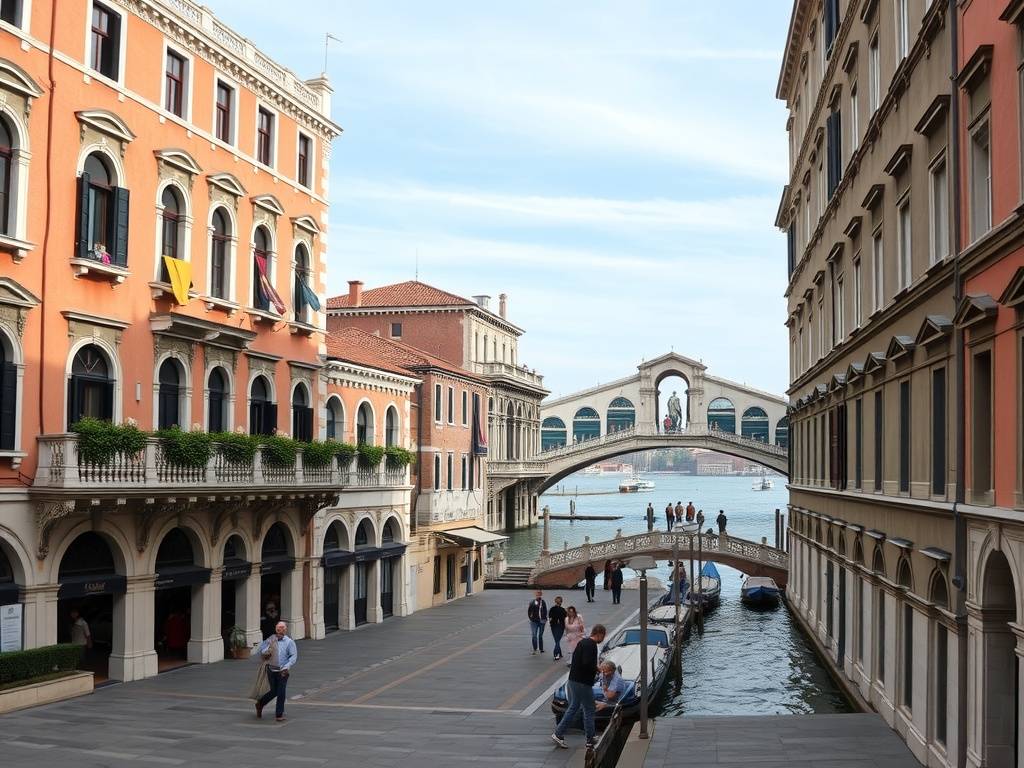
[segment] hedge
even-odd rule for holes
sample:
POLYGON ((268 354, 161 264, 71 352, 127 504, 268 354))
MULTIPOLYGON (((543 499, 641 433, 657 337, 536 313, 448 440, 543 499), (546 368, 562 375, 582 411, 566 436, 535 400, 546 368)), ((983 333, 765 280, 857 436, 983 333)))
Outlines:
POLYGON ((412 452, 398 446, 388 446, 385 451, 386 461, 387 468, 396 469, 407 466, 413 461, 414 455, 412 452))
POLYGON ((297 450, 300 444, 291 438, 280 435, 260 436, 259 440, 262 446, 264 459, 270 464, 283 467, 294 466, 297 450))
POLYGON ((210 435, 201 431, 193 431, 185 432, 176 426, 168 429, 159 430, 155 435, 163 440, 163 445, 166 458, 172 465, 190 468, 201 468, 207 466, 212 450, 212 443, 210 435))
POLYGON ((0 684, 24 681, 29 682, 33 679, 49 675, 55 672, 71 672, 77 669, 83 647, 71 644, 59 644, 27 650, 11 652, 0 654, 0 684))
POLYGON ((385 449, 383 446, 377 446, 366 444, 362 444, 358 445, 359 464, 361 468, 374 468, 379 466, 384 457, 385 449))
POLYGON ((136 454, 143 450, 146 444, 147 435, 132 424, 116 425, 108 421, 87 417, 71 425, 70 431, 79 435, 78 452, 81 459, 88 463, 97 464, 108 464, 117 453, 136 454))

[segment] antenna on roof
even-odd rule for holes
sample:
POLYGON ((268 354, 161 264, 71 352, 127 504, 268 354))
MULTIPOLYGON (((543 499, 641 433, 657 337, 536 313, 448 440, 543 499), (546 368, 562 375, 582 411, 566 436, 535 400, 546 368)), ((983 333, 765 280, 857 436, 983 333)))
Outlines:
POLYGON ((327 71, 328 53, 329 41, 333 40, 342 43, 343 41, 339 38, 329 33, 325 33, 325 46, 324 61, 323 72, 325 75, 327 71))

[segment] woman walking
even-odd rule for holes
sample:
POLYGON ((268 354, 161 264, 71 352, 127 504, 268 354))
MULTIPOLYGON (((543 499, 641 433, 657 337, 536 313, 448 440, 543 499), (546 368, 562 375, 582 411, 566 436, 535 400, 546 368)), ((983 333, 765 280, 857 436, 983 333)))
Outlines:
POLYGON ((585 635, 585 629, 582 615, 579 614, 574 606, 570 606, 567 610, 567 615, 565 621, 565 633, 563 643, 571 664, 572 655, 578 643, 585 635))

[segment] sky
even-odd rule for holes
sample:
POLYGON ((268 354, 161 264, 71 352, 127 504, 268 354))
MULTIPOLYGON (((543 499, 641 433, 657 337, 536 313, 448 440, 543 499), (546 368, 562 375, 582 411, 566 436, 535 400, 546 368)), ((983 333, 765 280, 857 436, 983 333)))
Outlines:
POLYGON ((707 364, 709 373, 782 394, 788 377, 785 319, 785 239, 773 224, 787 169, 784 105, 774 95, 791 6, 789 0, 740 0, 736 2, 518 2, 514 3, 298 0, 287 14, 271 0, 207 0, 218 17, 303 78, 323 70, 326 31, 342 39, 328 50, 327 69, 334 90, 332 117, 344 130, 332 150, 328 244, 328 296, 346 292, 348 279, 362 279, 367 288, 415 278, 460 295, 508 293, 510 319, 524 329, 518 360, 542 373, 553 397, 634 373, 638 363, 673 350, 707 364))

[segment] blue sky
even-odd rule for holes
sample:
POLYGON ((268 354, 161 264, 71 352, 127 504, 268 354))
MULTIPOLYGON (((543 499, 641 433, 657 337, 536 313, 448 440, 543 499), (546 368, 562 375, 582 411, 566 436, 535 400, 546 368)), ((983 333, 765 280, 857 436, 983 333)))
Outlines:
POLYGON ((784 107, 773 98, 791 5, 787 0, 748 0, 732 3, 678 2, 333 2, 300 0, 286 16, 269 0, 215 0, 217 15, 300 76, 314 76, 323 66, 323 32, 330 31, 344 42, 331 44, 327 67, 335 93, 332 116, 344 129, 332 152, 328 293, 345 292, 348 279, 362 279, 369 287, 413 278, 418 254, 420 279, 462 295, 508 293, 511 319, 526 329, 519 360, 543 373, 555 396, 629 374, 641 360, 674 350, 704 361, 712 373, 781 393, 787 385, 785 318, 785 241, 772 225, 787 166, 784 107))

